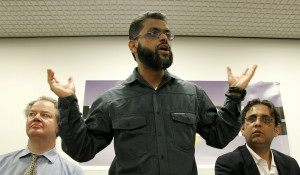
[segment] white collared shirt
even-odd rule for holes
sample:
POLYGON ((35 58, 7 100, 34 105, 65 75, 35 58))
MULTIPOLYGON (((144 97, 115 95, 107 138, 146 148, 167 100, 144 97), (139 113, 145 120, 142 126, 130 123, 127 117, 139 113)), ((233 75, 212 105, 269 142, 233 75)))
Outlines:
POLYGON ((279 175, 274 159, 273 153, 271 149, 271 152, 272 159, 271 162, 271 166, 270 171, 268 167, 267 161, 263 159, 258 155, 246 144, 246 146, 247 148, 254 160, 260 173, 260 175, 279 175))

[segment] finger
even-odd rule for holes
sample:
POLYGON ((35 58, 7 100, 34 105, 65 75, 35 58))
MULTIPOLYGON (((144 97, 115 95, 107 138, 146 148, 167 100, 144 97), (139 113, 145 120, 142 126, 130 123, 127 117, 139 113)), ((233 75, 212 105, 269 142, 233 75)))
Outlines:
POLYGON ((54 75, 54 73, 51 69, 47 69, 48 77, 48 82, 51 87, 52 83, 60 83, 56 78, 54 75))
POLYGON ((73 78, 71 77, 68 78, 68 83, 69 85, 73 84, 73 78))
POLYGON ((232 78, 232 72, 230 67, 227 67, 227 70, 228 80, 231 76, 232 78))
POLYGON ((258 65, 254 64, 251 69, 250 74, 250 78, 252 78, 256 70, 257 66, 258 65))
POLYGON ((255 72, 257 67, 257 65, 255 63, 252 67, 251 72, 255 72))
POLYGON ((249 69, 250 68, 246 68, 242 74, 242 75, 246 75, 249 69))
POLYGON ((54 72, 50 69, 47 69, 48 78, 47 76, 48 80, 49 85, 52 80, 54 76, 54 72))

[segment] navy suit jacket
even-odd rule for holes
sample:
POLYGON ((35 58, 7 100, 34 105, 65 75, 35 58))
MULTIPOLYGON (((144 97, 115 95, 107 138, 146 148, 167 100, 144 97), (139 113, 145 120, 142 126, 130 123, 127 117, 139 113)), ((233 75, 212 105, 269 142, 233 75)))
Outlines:
MULTIPOLYGON (((216 160, 215 169, 215 174, 218 175, 260 175, 259 171, 255 162, 253 158, 250 153, 246 147, 246 145, 238 147, 235 151, 225 154, 221 156, 216 160)), ((276 166, 278 171, 280 175, 300 175, 300 169, 298 164, 296 160, 293 158, 289 156, 272 149, 276 166)))

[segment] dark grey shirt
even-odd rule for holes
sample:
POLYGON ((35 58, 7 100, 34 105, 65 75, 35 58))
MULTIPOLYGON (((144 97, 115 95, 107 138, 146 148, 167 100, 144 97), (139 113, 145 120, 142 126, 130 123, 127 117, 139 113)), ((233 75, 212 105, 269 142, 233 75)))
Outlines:
POLYGON ((241 124, 240 114, 241 98, 230 94, 226 93, 227 97, 223 107, 217 112, 216 108, 207 95, 201 88, 196 85, 178 78, 172 75, 167 71, 163 80, 156 90, 152 87, 141 77, 136 68, 132 75, 120 85, 106 92, 97 99, 91 107, 88 118, 85 122, 81 116, 75 95, 59 99, 59 109, 61 116, 59 133, 62 139, 62 147, 65 152, 77 161, 82 162, 90 160, 100 151, 108 145, 114 137, 115 158, 111 165, 109 175, 197 175, 197 169, 194 155, 195 149, 195 135, 197 131, 206 141, 208 145, 218 148, 223 148, 238 134, 241 124))

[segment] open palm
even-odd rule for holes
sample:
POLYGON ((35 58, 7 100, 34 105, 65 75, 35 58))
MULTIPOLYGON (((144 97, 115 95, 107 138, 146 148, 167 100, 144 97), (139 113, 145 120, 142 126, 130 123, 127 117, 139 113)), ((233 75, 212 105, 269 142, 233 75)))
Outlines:
POLYGON ((249 68, 246 69, 241 75, 237 76, 232 75, 232 72, 230 67, 227 67, 228 78, 228 82, 230 87, 238 87, 244 89, 248 86, 248 84, 253 76, 257 67, 257 65, 253 65, 253 66, 249 71, 249 68))
POLYGON ((54 73, 51 69, 49 69, 47 70, 48 76, 48 83, 50 87, 51 90, 58 96, 62 98, 75 94, 75 86, 71 77, 68 80, 68 84, 64 85, 55 78, 54 73))

